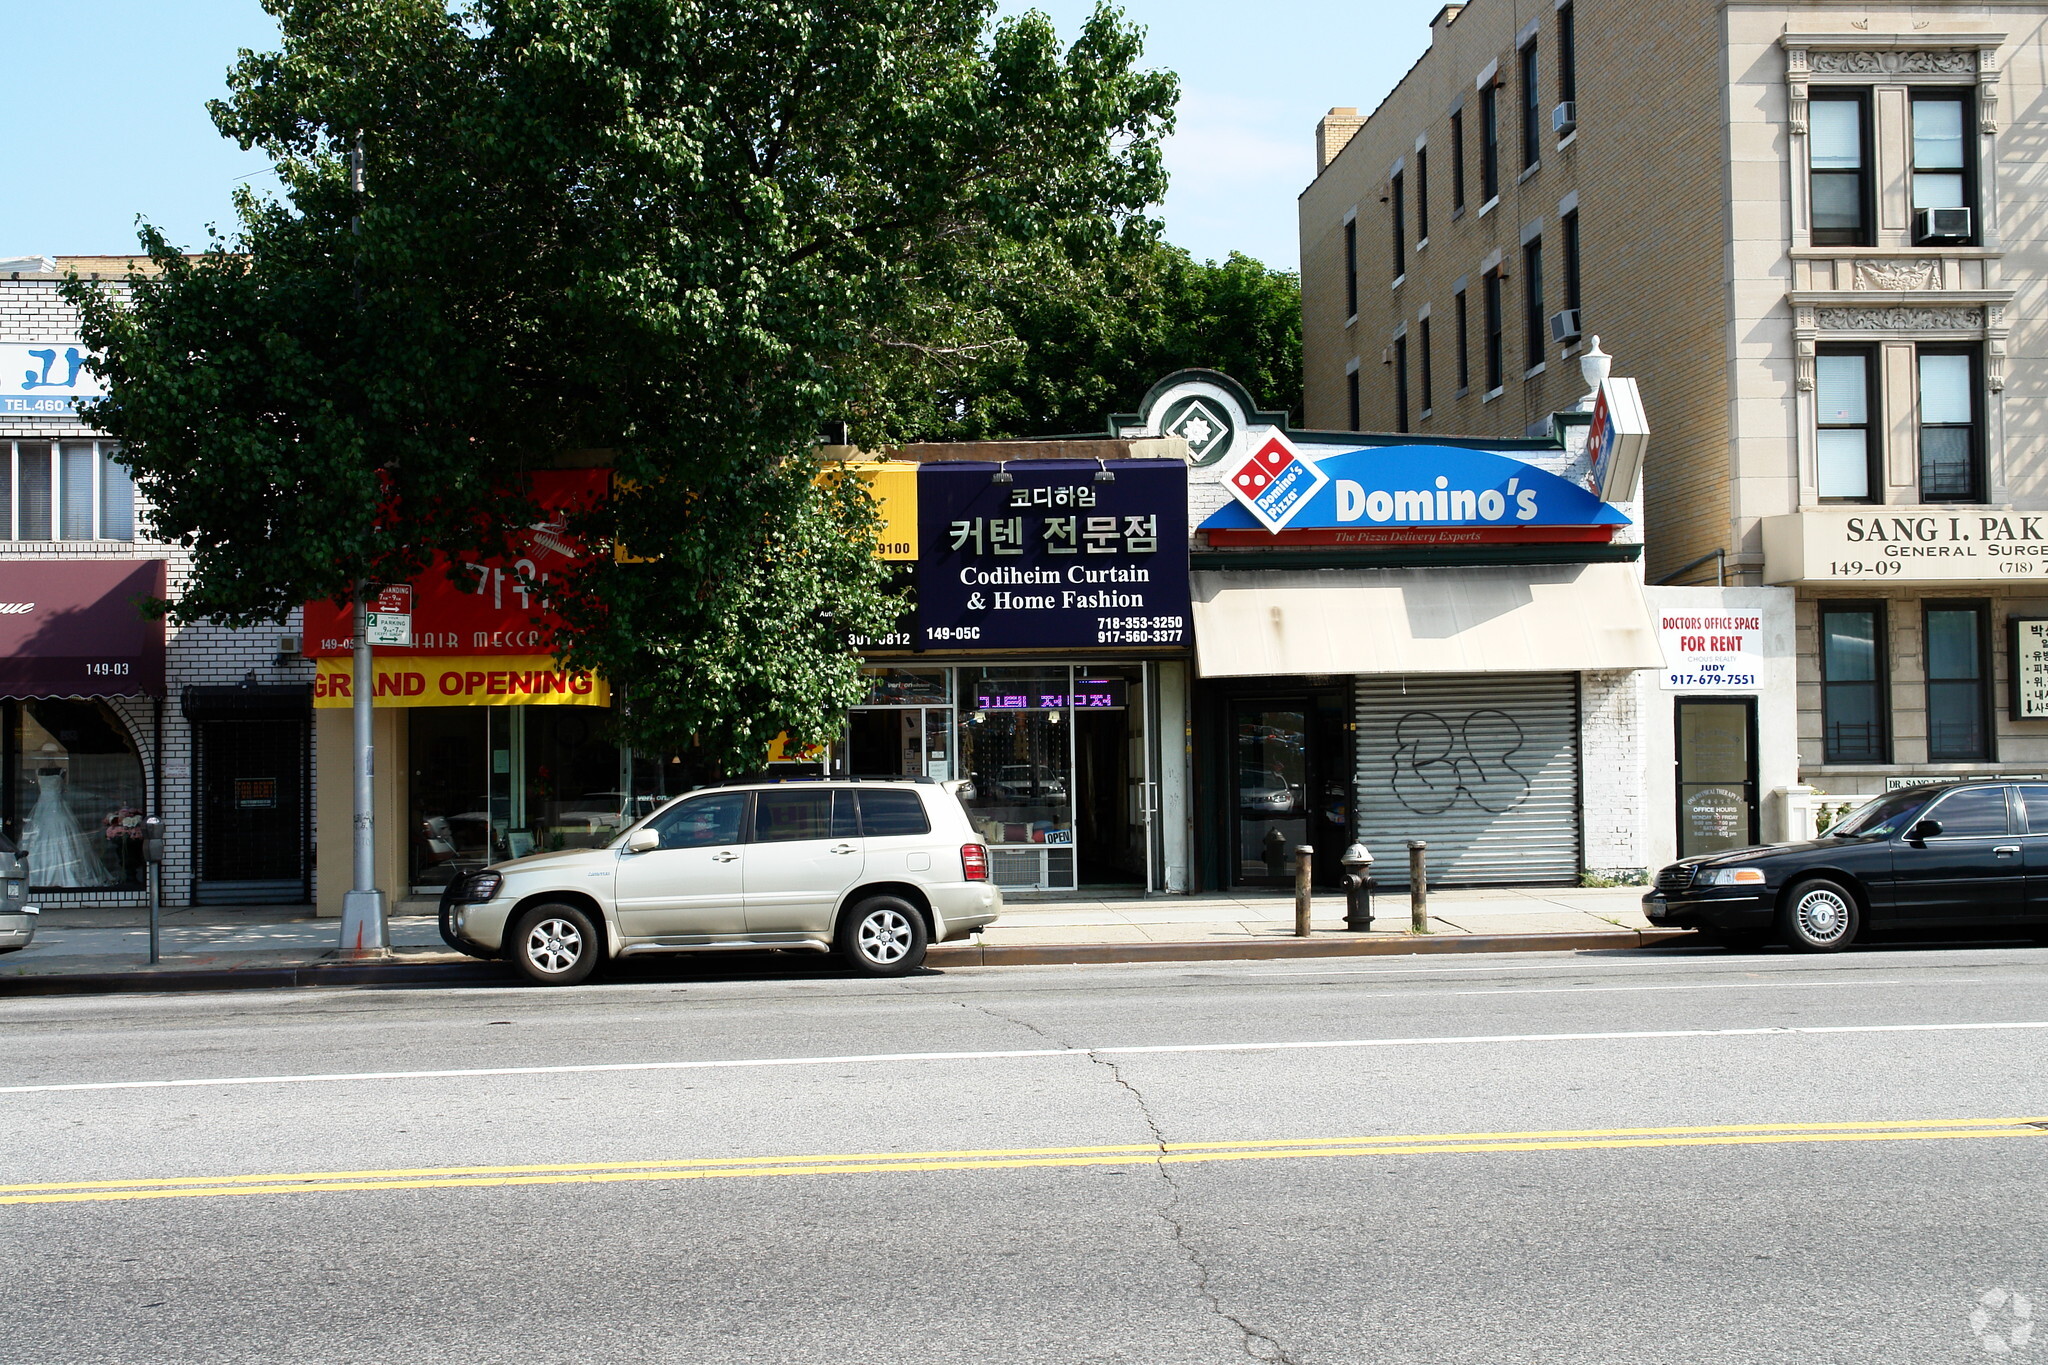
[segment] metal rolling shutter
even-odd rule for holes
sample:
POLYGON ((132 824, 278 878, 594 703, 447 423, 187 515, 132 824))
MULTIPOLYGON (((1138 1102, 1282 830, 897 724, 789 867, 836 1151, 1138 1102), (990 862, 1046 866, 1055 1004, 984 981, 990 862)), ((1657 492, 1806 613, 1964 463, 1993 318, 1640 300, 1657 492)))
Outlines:
POLYGON ((1358 835, 1375 856, 1375 881, 1403 887, 1408 881, 1406 840, 1426 839, 1431 884, 1491 885, 1577 881, 1581 868, 1578 680, 1574 674, 1362 677, 1356 685, 1358 835))

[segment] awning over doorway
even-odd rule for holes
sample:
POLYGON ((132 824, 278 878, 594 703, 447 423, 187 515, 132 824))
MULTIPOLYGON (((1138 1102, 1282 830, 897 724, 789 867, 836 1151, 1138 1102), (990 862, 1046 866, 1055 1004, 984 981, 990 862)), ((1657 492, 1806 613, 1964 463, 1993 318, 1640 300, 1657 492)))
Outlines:
POLYGON ((162 619, 145 619, 139 605, 144 598, 162 598, 166 588, 166 564, 163 560, 0 559, 0 696, 13 698, 155 696, 165 695, 165 631, 162 619))
POLYGON ((1486 567, 1197 572, 1192 575, 1198 665, 1205 677, 1568 672, 1662 668, 1662 655, 1634 564, 1623 563, 1486 567))

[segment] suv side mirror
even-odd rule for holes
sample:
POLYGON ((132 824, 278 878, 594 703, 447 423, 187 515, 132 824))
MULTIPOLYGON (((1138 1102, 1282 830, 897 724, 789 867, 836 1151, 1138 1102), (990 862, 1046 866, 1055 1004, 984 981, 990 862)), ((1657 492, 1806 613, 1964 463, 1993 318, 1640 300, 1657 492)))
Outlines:
POLYGON ((1919 821, 1908 830, 1906 837, 1908 841, 1917 843, 1941 835, 1943 827, 1939 822, 1931 819, 1924 819, 1919 821))
POLYGON ((640 828, 629 835, 625 845, 626 851, 633 853, 643 853, 659 849, 661 845, 661 834, 652 828, 640 828))

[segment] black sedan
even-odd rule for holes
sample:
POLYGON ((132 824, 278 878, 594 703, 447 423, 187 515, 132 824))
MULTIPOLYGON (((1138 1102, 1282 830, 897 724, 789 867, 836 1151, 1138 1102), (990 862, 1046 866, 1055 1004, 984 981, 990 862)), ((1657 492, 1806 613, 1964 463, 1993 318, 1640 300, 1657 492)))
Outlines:
POLYGON ((1876 799, 1814 841, 1689 857, 1661 870, 1643 908, 1654 926, 1700 929, 1732 947, 1750 947, 1775 939, 1807 952, 1837 952, 1867 931, 1972 926, 2010 929, 2019 935, 2048 939, 2048 783, 1971 781, 1905 788, 1876 799))

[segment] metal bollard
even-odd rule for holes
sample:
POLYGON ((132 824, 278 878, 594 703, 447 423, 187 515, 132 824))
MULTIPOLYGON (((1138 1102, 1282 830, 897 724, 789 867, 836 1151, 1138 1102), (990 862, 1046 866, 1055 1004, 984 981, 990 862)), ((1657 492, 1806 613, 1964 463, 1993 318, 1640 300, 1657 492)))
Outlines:
POLYGON ((1341 861, 1345 870, 1346 908, 1345 927, 1347 931, 1370 932, 1372 925, 1372 885, 1370 872, 1374 858, 1362 843, 1354 843, 1343 853, 1341 861))
POLYGON ((1426 841, 1410 840, 1406 843, 1409 851, 1411 891, 1411 931, 1416 934, 1430 934, 1427 904, 1426 841))
POLYGON ((1312 881, 1313 847, 1304 845, 1296 848, 1297 867, 1295 877, 1295 937, 1305 938, 1311 937, 1312 881))

